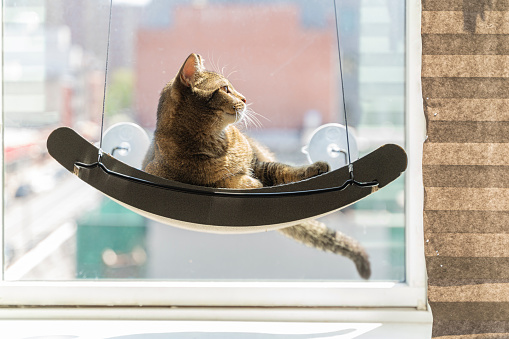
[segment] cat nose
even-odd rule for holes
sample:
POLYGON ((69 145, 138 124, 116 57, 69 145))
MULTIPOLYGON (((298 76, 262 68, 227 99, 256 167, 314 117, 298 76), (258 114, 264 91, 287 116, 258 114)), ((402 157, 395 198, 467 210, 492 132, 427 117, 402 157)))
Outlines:
POLYGON ((239 98, 245 103, 246 103, 246 98, 244 97, 239 98))

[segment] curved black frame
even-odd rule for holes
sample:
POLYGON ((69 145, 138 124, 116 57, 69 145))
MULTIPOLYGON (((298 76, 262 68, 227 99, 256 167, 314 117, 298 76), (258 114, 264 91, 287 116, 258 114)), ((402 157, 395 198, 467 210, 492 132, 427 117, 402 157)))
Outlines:
POLYGON ((103 152, 98 163, 99 149, 68 127, 61 127, 52 132, 47 141, 48 153, 68 170, 90 185, 113 199, 153 215, 182 222, 207 226, 240 227, 265 226, 291 223, 329 213, 349 205, 367 196, 376 190, 358 184, 364 182, 378 182, 377 189, 382 188, 397 178, 407 168, 407 157, 405 151, 397 145, 389 144, 383 146, 353 163, 355 177, 357 184, 353 183, 348 166, 299 182, 277 186, 246 190, 209 188, 181 183, 160 178, 131 167, 103 152))

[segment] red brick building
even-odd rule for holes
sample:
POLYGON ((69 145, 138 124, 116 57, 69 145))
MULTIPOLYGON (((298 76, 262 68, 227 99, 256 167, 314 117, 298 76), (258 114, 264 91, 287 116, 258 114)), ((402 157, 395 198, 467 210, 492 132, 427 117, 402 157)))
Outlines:
POLYGON ((188 55, 193 52, 201 54, 205 61, 206 68, 223 70, 233 84, 247 99, 254 111, 266 117, 271 121, 262 120, 264 128, 300 128, 306 111, 317 110, 322 114, 324 122, 332 121, 338 111, 337 57, 333 21, 324 29, 302 27, 300 20, 299 7, 290 5, 231 5, 209 6, 204 8, 180 7, 175 9, 171 27, 163 29, 143 29, 138 32, 136 54, 136 106, 141 124, 147 127, 153 127, 156 119, 156 111, 159 94, 164 84, 173 78, 188 55))

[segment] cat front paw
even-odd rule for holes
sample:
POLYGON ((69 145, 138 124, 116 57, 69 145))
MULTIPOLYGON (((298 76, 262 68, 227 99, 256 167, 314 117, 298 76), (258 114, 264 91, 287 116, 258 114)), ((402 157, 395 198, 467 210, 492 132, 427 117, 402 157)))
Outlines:
POLYGON ((318 161, 308 166, 308 167, 305 172, 305 177, 308 178, 316 176, 330 171, 330 167, 328 163, 323 161, 318 161))

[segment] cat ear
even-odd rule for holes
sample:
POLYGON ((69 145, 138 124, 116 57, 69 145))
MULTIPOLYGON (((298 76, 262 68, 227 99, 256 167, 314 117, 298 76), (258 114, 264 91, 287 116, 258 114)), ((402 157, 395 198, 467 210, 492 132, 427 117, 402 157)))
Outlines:
POLYGON ((184 85, 189 87, 194 83, 196 73, 202 72, 204 69, 202 56, 193 53, 187 58, 182 67, 180 71, 180 79, 184 85))

